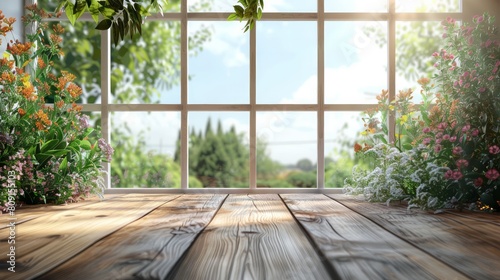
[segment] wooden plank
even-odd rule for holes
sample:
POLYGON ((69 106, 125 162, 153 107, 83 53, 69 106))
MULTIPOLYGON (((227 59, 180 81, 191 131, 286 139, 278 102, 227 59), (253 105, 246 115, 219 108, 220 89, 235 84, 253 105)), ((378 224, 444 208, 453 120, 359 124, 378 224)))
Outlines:
POLYGON ((200 235, 176 270, 168 279, 303 279, 331 279, 321 260, 299 226, 276 194, 260 195, 230 195, 210 224, 200 235))
POLYGON ((463 214, 444 213, 438 215, 419 210, 408 212, 405 208, 395 207, 388 207, 383 205, 364 202, 341 195, 331 195, 331 197, 353 210, 358 212, 375 222, 390 232, 406 240, 415 246, 434 256, 472 279, 500 279, 499 261, 500 253, 500 245, 498 241, 498 235, 500 231, 500 219, 499 215, 472 214, 468 217, 463 214))
MULTIPOLYGON (((7 254, 3 253, 0 256, 0 279, 32 279, 59 265, 82 251, 102 238, 145 215, 162 204, 179 196, 180 195, 139 195, 135 194, 121 197, 112 200, 58 212, 52 215, 47 215, 16 226, 15 250, 16 258, 15 273, 8 272, 7 254)), ((2 240, 0 252, 8 252, 6 240, 2 240)), ((9 236, 8 228, 0 231, 0 236, 9 236)))
POLYGON ((76 202, 58 205, 50 204, 28 205, 17 206, 13 216, 10 216, 9 213, 3 213, 0 217, 0 229, 3 229, 9 227, 9 222, 12 221, 11 218, 15 218, 16 224, 20 224, 25 222, 39 217, 45 215, 52 215, 56 212, 81 207, 89 204, 96 203, 112 199, 116 197, 122 196, 125 194, 106 194, 103 200, 99 199, 97 196, 88 198, 87 199, 76 202))
POLYGON ((342 279, 468 279, 465 276, 438 260, 383 229, 376 224, 326 196, 319 194, 283 194, 282 197, 292 213, 309 234, 342 279))
POLYGON ((168 274, 196 237, 206 226, 220 206, 226 195, 201 194, 197 195, 184 195, 163 205, 140 219, 126 226, 96 243, 72 259, 37 279, 165 279, 168 274))

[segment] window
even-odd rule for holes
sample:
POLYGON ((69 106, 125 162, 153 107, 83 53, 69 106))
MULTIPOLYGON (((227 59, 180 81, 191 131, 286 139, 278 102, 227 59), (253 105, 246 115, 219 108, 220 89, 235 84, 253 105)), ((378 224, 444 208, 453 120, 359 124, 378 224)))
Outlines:
POLYGON ((321 189, 342 187, 343 180, 356 162, 352 147, 362 128, 360 113, 374 106, 377 94, 387 88, 392 99, 398 90, 409 87, 416 88, 416 80, 432 67, 427 59, 439 44, 441 20, 449 16, 461 19, 461 0, 355 0, 351 1, 329 0, 305 1, 301 0, 265 1, 265 14, 254 30, 243 34, 243 23, 226 21, 236 0, 172 0, 164 16, 154 15, 147 18, 142 37, 114 46, 107 32, 98 33, 90 28, 93 23, 78 23, 67 39, 77 55, 91 57, 82 64, 76 64, 76 57, 67 56, 67 60, 74 59, 74 71, 85 71, 82 82, 89 91, 82 103, 101 125, 104 134, 115 147, 117 153, 110 167, 109 186, 115 188, 272 188, 277 189, 290 188, 321 189))

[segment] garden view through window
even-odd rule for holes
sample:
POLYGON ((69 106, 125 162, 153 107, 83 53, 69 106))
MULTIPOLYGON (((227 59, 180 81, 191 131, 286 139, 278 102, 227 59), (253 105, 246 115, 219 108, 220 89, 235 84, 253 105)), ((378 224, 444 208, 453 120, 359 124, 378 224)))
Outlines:
MULTIPOLYGON (((111 43, 111 37, 94 29, 90 18, 73 26, 66 22, 62 24, 73 32, 64 33, 65 58, 58 67, 73 70, 83 88, 81 103, 98 127, 104 119, 103 133, 108 136, 115 153, 109 168, 108 186, 116 188, 341 188, 355 165, 370 164, 355 157, 353 145, 364 133, 362 113, 378 104, 376 96, 387 89, 393 97, 399 90, 411 88, 418 94, 418 79, 432 74, 431 56, 441 42, 440 21, 448 16, 461 15, 461 0, 361 0, 351 1, 329 0, 306 1, 300 0, 265 1, 264 16, 250 32, 243 32, 243 23, 226 20, 236 0, 168 0, 164 16, 154 15, 147 18, 141 37, 127 38, 115 45, 111 43), (109 90, 100 88, 104 78, 109 83, 109 90), (103 46, 111 51, 106 55, 103 46)), ((39 0, 39 4, 48 9, 54 9, 49 1, 39 0)))

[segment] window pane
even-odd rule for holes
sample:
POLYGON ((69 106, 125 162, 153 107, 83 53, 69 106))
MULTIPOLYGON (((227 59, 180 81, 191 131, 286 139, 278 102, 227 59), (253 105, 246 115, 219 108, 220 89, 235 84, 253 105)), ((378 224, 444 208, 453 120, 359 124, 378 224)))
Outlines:
POLYGON ((188 0, 188 12, 233 12, 234 10, 233 5, 237 5, 237 1, 231 0, 188 0))
POLYGON ((257 149, 256 153, 257 169, 257 187, 266 188, 314 188, 318 185, 316 183, 317 149, 317 114, 314 112, 298 112, 275 111, 271 112, 257 112, 257 149))
POLYGON ((189 103, 202 104, 249 104, 249 44, 248 33, 243 33, 241 26, 225 21, 223 22, 189 22, 188 27, 190 38, 189 43, 190 49, 194 49, 194 44, 199 44, 200 36, 210 36, 210 41, 203 45, 203 51, 200 51, 197 56, 190 58, 189 63, 189 103), (197 37, 193 34, 199 34, 197 37))
POLYGON ((360 133, 363 129, 363 125, 360 112, 325 112, 325 188, 342 188, 344 184, 344 179, 352 175, 352 169, 354 165, 359 163, 359 159, 355 159, 353 146, 355 142, 360 137, 360 133))
POLYGON ((387 12, 387 4, 388 0, 372 0, 368 1, 364 0, 352 0, 348 1, 342 0, 325 0, 325 11, 328 12, 387 12))
POLYGON ((111 65, 112 69, 111 90, 112 94, 111 99, 111 103, 126 104, 169 103, 180 103, 180 92, 179 88, 180 78, 180 22, 171 22, 149 21, 144 23, 142 30, 142 36, 136 35, 132 41, 129 36, 125 38, 125 42, 120 43, 116 46, 112 44, 112 52, 111 65))
POLYGON ((349 104, 376 103, 375 96, 383 89, 387 89, 387 24, 384 22, 325 22, 325 103, 330 104, 349 104))
POLYGON ((460 12, 461 0, 396 0, 396 12, 460 12))
POLYGON ((147 188, 180 188, 180 166, 174 160, 174 155, 180 127, 180 114, 176 112, 114 112, 111 116, 111 144, 115 151, 113 157, 111 164, 111 179, 113 187, 122 188, 134 188, 138 187, 147 188))
POLYGON ((191 112, 189 115, 189 170, 190 180, 189 187, 222 188, 248 188, 249 168, 249 150, 248 146, 249 140, 249 114, 245 112, 191 112))
POLYGON ((268 0, 266 1, 264 0, 264 12, 317 12, 317 1, 313 1, 309 0, 308 1, 302 0, 288 0, 282 1, 268 0))
POLYGON ((421 97, 418 93, 419 86, 417 80, 422 77, 431 77, 435 70, 432 54, 444 47, 443 42, 442 35, 444 31, 440 22, 396 22, 396 73, 397 71, 396 88, 399 90, 405 90, 411 88, 415 90, 414 97, 414 102, 421 102, 421 97))
POLYGON ((266 104, 296 104, 317 103, 317 23, 313 22, 259 22, 257 25, 257 97, 257 103, 266 104))

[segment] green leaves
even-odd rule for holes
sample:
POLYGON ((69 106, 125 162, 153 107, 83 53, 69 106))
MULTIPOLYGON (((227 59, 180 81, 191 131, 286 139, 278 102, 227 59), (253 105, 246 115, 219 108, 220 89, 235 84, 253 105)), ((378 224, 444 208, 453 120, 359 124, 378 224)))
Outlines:
POLYGON ((244 27, 244 32, 245 32, 254 27, 256 21, 261 19, 264 6, 263 0, 239 0, 237 5, 233 5, 234 13, 228 16, 227 20, 234 20, 239 19, 241 23, 241 21, 246 20, 247 22, 244 27))

